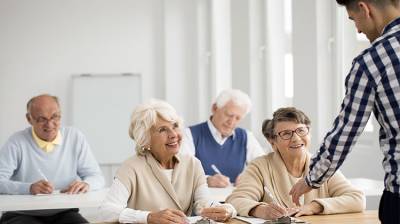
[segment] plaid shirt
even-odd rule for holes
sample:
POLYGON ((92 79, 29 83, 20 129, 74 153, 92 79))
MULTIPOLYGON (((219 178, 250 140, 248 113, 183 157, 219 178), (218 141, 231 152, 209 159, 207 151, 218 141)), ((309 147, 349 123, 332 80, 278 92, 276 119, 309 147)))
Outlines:
POLYGON ((313 156, 310 166, 310 171, 308 175, 305 179, 308 185, 314 188, 318 188, 321 184, 334 174, 335 171, 340 167, 366 125, 372 111, 380 124, 379 140, 381 149, 384 155, 383 166, 385 173, 385 189, 394 193, 399 193, 400 177, 400 81, 400 18, 397 18, 386 26, 381 36, 371 43, 371 47, 365 50, 358 56, 353 61, 352 67, 345 81, 346 89, 346 93, 341 106, 341 110, 334 122, 333 128, 327 134, 317 154, 313 156))

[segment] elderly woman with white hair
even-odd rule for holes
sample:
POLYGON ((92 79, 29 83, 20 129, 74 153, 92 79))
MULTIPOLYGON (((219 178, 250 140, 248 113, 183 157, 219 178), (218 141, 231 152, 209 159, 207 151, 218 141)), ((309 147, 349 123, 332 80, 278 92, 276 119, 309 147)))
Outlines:
POLYGON ((152 100, 137 107, 132 114, 129 135, 135 141, 137 155, 126 160, 118 170, 106 199, 100 207, 101 219, 105 221, 128 223, 151 223, 164 224, 175 223, 179 224, 188 223, 186 216, 194 213, 218 221, 224 221, 237 214, 235 210, 230 204, 220 205, 209 199, 208 189, 205 175, 199 162, 194 156, 178 154, 182 139, 181 131, 182 121, 172 106, 165 102, 156 100, 152 100))

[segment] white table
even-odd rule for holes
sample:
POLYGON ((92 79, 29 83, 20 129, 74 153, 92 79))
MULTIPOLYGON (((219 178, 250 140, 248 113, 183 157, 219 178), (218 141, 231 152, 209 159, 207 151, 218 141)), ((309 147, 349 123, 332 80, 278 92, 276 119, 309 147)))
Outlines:
POLYGON ((349 181, 356 187, 360 189, 364 192, 366 196, 378 196, 382 195, 384 188, 384 184, 382 180, 376 180, 364 178, 350 178, 349 181))
MULTIPOLYGON (((32 195, 0 195, 0 211, 30 210, 37 209, 47 209, 70 208, 96 208, 101 204, 105 197, 109 189, 102 189, 104 190, 94 191, 85 194, 71 195, 64 194, 42 195, 38 196, 32 195)), ((376 197, 378 201, 383 190, 383 182, 381 181, 362 178, 357 178, 353 179, 349 179, 352 184, 364 191, 367 197, 367 201, 376 197)), ((226 198, 234 189, 233 185, 226 188, 210 188, 210 193, 212 198, 217 201, 225 201, 226 198)))
MULTIPOLYGON (((99 207, 106 195, 109 189, 104 189, 102 190, 89 192, 84 194, 70 194, 72 195, 64 194, 40 195, 0 195, 0 211, 30 210, 47 209, 77 208, 94 208, 99 207)), ((227 188, 210 188, 210 192, 211 196, 214 200, 220 201, 224 201, 228 195, 233 191, 233 187, 231 186, 227 188)))
POLYGON ((384 185, 383 180, 376 180, 364 178, 351 178, 347 180, 349 180, 351 184, 363 191, 366 197, 366 209, 369 210, 377 210, 379 206, 380 199, 384 189, 384 185))
POLYGON ((62 194, 40 195, 0 195, 0 211, 30 210, 47 209, 77 208, 97 207, 100 205, 109 189, 104 189, 97 191, 93 191, 83 194, 62 194))
POLYGON ((231 194, 234 189, 235 188, 231 185, 225 188, 209 188, 210 190, 211 198, 215 200, 215 201, 224 202, 227 197, 231 194))

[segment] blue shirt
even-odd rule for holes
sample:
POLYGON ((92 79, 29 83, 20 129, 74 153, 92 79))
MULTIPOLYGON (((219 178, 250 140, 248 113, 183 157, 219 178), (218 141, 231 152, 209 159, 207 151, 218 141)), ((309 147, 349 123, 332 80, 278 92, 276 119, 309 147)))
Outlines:
POLYGON ((353 60, 352 67, 345 80, 346 92, 339 114, 335 120, 333 128, 328 132, 318 152, 312 159, 308 176, 305 179, 309 186, 316 188, 333 175, 336 170, 340 167, 366 125, 372 112, 375 116, 380 126, 379 135, 380 148, 384 156, 382 164, 385 172, 385 189, 394 193, 399 193, 400 179, 400 172, 399 168, 400 162, 400 57, 400 18, 397 18, 385 27, 382 35, 373 42, 369 48, 365 50, 353 60))

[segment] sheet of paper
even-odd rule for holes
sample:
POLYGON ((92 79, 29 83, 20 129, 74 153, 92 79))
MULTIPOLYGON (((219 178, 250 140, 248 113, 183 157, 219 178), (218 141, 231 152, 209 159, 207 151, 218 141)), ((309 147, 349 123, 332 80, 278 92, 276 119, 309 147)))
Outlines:
POLYGON ((237 219, 243 221, 247 223, 256 224, 263 224, 263 223, 268 220, 265 220, 260 218, 248 217, 236 216, 238 217, 234 217, 237 219))
MULTIPOLYGON (((190 216, 192 217, 187 217, 189 221, 191 224, 195 224, 197 221, 202 219, 202 217, 200 216, 190 216)), ((224 223, 218 222, 214 222, 217 224, 222 224, 224 223)))
POLYGON ((190 223, 194 223, 202 218, 201 216, 192 216, 190 217, 186 217, 189 219, 190 223))
MULTIPOLYGON (((272 221, 270 220, 266 220, 259 218, 250 217, 246 217, 236 216, 238 217, 234 217, 237 219, 243 221, 247 223, 254 224, 264 224, 264 222, 268 221, 272 221)), ((297 223, 308 223, 306 222, 296 218, 291 217, 292 220, 290 221, 297 223)))
POLYGON ((36 196, 42 196, 51 195, 60 194, 64 194, 60 192, 62 191, 60 190, 55 190, 50 194, 36 194, 36 196))

